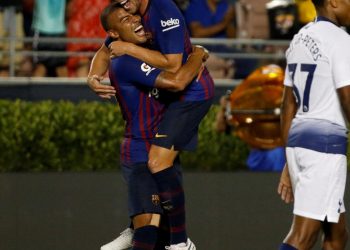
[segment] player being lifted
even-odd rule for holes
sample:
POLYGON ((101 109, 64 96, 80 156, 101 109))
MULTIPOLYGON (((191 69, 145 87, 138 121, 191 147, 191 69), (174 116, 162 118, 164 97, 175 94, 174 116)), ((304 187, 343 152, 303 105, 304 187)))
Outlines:
POLYGON ((345 188, 347 168, 347 139, 346 118, 349 122, 350 116, 350 37, 340 26, 350 25, 350 0, 312 0, 317 10, 317 17, 314 22, 308 24, 295 35, 286 54, 287 62, 281 119, 282 132, 286 147, 287 164, 282 173, 278 191, 286 202, 294 201, 294 212, 293 224, 280 249, 285 250, 290 250, 294 249, 303 250, 311 249, 317 240, 319 232, 323 233, 323 241, 322 250, 340 250, 345 249, 347 234, 343 196, 345 188))

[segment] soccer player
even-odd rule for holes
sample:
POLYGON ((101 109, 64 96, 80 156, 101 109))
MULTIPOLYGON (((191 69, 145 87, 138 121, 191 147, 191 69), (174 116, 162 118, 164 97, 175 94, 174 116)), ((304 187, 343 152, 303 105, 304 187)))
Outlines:
POLYGON ((319 232, 323 233, 323 241, 322 250, 338 250, 345 249, 347 238, 344 201, 343 200, 346 180, 347 166, 346 154, 347 150, 347 140, 346 117, 349 122, 350 116, 350 37, 340 26, 350 25, 350 0, 312 0, 317 10, 317 19, 303 27, 294 37, 286 54, 287 62, 281 119, 282 133, 286 146, 287 165, 282 173, 278 191, 285 202, 291 202, 294 198, 293 223, 290 230, 279 250, 288 250, 297 249, 302 250, 311 249, 317 240, 319 232))
MULTIPOLYGON (((124 139, 121 148, 121 157, 123 173, 128 184, 129 202, 129 213, 132 218, 135 230, 132 249, 153 249, 156 241, 157 229, 162 208, 159 203, 157 188, 155 181, 147 166, 148 153, 150 146, 150 139, 154 137, 155 132, 164 111, 164 105, 155 99, 161 96, 157 88, 161 88, 170 91, 181 91, 193 80, 198 73, 202 65, 202 60, 207 58, 207 54, 204 49, 196 47, 186 62, 176 73, 170 73, 154 68, 135 58, 125 55, 112 60, 110 68, 110 77, 112 84, 117 90, 116 94, 123 116, 126 121, 126 127, 124 139)), ((104 28, 113 39, 139 44, 144 44, 147 40, 146 35, 139 16, 134 16, 125 11, 119 4, 115 3, 108 6, 101 14, 101 22, 104 28)), ((178 179, 177 172, 175 178, 178 179)))
MULTIPOLYGON (((206 114, 211 106, 214 92, 214 82, 205 68, 198 79, 189 84, 180 94, 171 97, 174 101, 169 104, 150 148, 148 165, 156 181, 163 207, 167 210, 171 235, 169 249, 194 249, 194 245, 187 237, 185 218, 185 202, 182 184, 176 177, 176 170, 173 166, 174 160, 178 154, 179 150, 191 150, 196 148, 198 127, 200 122, 206 114)), ((130 13, 140 12, 146 32, 150 37, 152 50, 122 41, 112 42, 112 38, 107 40, 93 60, 89 75, 102 76, 106 71, 109 60, 109 51, 107 47, 111 48, 112 54, 119 56, 125 54, 135 57, 154 67, 176 72, 191 51, 191 44, 183 17, 173 1, 154 0, 150 1, 146 0, 124 0, 121 4, 130 13), (121 54, 115 49, 122 50, 121 54)), ((90 78, 89 86, 102 97, 108 97, 110 92, 114 89, 102 87, 98 83, 98 77, 90 78)))

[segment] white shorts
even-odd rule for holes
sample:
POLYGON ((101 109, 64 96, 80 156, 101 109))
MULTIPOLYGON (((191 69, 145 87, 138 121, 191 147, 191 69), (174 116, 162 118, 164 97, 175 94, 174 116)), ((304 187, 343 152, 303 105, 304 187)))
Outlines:
POLYGON ((293 214, 317 220, 324 221, 326 218, 328 222, 338 223, 339 215, 345 212, 345 208, 343 199, 344 195, 346 181, 347 167, 347 163, 346 156, 341 154, 333 154, 323 153, 303 148, 293 147, 287 147, 286 152, 288 167, 292 183, 294 195, 294 207, 293 214))

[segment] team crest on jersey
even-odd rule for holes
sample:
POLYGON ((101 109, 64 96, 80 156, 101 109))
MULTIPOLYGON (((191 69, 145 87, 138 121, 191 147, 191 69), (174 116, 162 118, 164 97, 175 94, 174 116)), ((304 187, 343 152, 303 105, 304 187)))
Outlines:
POLYGON ((156 206, 158 206, 160 203, 160 199, 158 195, 152 195, 152 203, 156 206))
POLYGON ((161 31, 163 32, 176 28, 180 26, 180 20, 178 19, 171 18, 167 20, 161 20, 161 25, 164 29, 161 31))
POLYGON ((146 73, 146 77, 147 76, 154 70, 156 69, 150 66, 145 63, 144 62, 141 66, 141 70, 146 73))
POLYGON ((149 92, 149 97, 153 97, 152 96, 156 99, 160 98, 159 97, 159 90, 156 88, 152 88, 149 92))

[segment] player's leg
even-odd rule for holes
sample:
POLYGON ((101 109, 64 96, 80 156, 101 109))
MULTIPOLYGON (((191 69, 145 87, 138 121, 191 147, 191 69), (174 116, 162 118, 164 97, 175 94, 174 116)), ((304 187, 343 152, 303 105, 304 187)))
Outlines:
POLYGON ((306 250, 311 249, 315 243, 317 239, 322 226, 322 222, 317 220, 312 219, 296 215, 294 215, 293 222, 290 231, 287 236, 284 240, 282 246, 281 244, 280 250, 293 250, 291 249, 306 250))
MULTIPOLYGON (((159 225, 158 234, 157 243, 155 247, 155 250, 164 250, 166 246, 169 246, 170 244, 170 232, 169 221, 167 213, 164 213, 162 217, 161 218, 160 227, 159 225)), ((179 178, 181 183, 183 182, 182 177, 182 170, 179 156, 175 159, 174 163, 174 167, 176 170, 178 177, 179 178)))
MULTIPOLYGON (((130 223, 129 227, 122 231, 118 237, 112 241, 102 246, 100 250, 126 250, 132 248, 132 242, 134 234, 134 227, 133 223, 130 223)), ((161 217, 161 222, 158 228, 158 233, 156 245, 154 249, 157 250, 164 250, 166 246, 170 246, 170 235, 169 222, 166 214, 161 217)), ((179 178, 182 183, 182 176, 181 165, 179 157, 177 157, 174 162, 174 166, 177 172, 179 178)))
POLYGON ((179 177, 177 170, 173 167, 174 161, 178 153, 177 149, 183 149, 196 137, 198 130, 198 125, 209 109, 211 104, 211 100, 207 101, 195 102, 180 102, 172 103, 168 108, 159 127, 158 132, 155 137, 149 153, 149 160, 148 165, 156 181, 163 207, 169 218, 169 222, 171 235, 170 242, 171 244, 170 249, 182 249, 178 247, 186 247, 186 249, 195 249, 193 243, 188 239, 186 230, 185 207, 185 197, 182 182, 179 177))
POLYGON ((324 233, 323 244, 323 250, 341 250, 345 249, 346 243, 347 243, 348 235, 346 224, 345 213, 342 213, 339 218, 339 219, 338 223, 333 223, 325 222, 323 228, 324 233))
POLYGON ((133 223, 133 228, 135 229, 128 228, 122 232, 120 236, 111 242, 102 246, 100 250, 126 250, 130 249, 137 250, 153 250, 157 241, 158 236, 160 216, 159 214, 140 214, 132 217, 133 223))
POLYGON ((170 239, 170 244, 173 245, 185 242, 187 241, 186 225, 185 220, 185 197, 181 179, 179 177, 178 170, 173 165, 178 152, 174 150, 175 138, 180 135, 185 122, 184 115, 181 110, 181 104, 172 104, 169 107, 163 118, 162 122, 158 128, 158 132, 155 137, 149 153, 149 157, 148 166, 153 175, 158 187, 159 193, 163 208, 169 220, 169 225, 171 234, 170 239))
POLYGON ((159 223, 160 221, 160 215, 158 214, 154 214, 146 213, 144 214, 140 214, 133 217, 134 231, 134 235, 132 245, 132 250, 153 250, 156 244, 157 240, 159 223))
POLYGON ((173 162, 178 152, 171 149, 162 148, 158 146, 152 145, 149 155, 150 160, 149 163, 149 167, 152 172, 158 187, 161 202, 164 210, 169 220, 171 236, 170 243, 173 245, 188 241, 187 240, 186 226, 185 219, 185 197, 183 187, 176 168, 173 166, 173 162))
POLYGON ((338 222, 339 215, 345 211, 343 200, 346 176, 346 156, 342 154, 332 154, 320 152, 303 148, 293 148, 287 147, 286 152, 289 171, 293 187, 294 197, 294 218, 292 228, 280 249, 294 249, 289 247, 293 247, 297 249, 310 249, 314 244, 326 218, 329 222, 338 222))
POLYGON ((157 242, 155 248, 153 249, 158 250, 164 250, 166 246, 169 246, 170 244, 170 231, 168 218, 166 214, 165 212, 161 217, 160 226, 159 224, 157 242))
POLYGON ((324 198, 329 200, 329 212, 327 213, 327 217, 323 227, 324 234, 323 243, 323 250, 337 250, 344 249, 347 241, 347 230, 345 214, 345 207, 343 198, 345 192, 347 169, 347 162, 345 154, 344 156, 337 154, 339 155, 331 155, 332 159, 329 159, 331 166, 333 172, 329 174, 329 181, 328 185, 330 190, 329 195, 324 198))
POLYGON ((160 216, 163 212, 160 203, 157 186, 150 171, 146 163, 142 163, 140 164, 134 164, 131 169, 131 172, 128 178, 126 178, 128 184, 129 204, 129 215, 133 218, 134 232, 133 245, 132 249, 134 250, 138 249, 153 250, 156 243, 160 216))
MULTIPOLYGON (((149 250, 153 250, 157 239, 158 228, 160 215, 163 211, 160 204, 157 187, 154 181, 153 177, 148 168, 147 163, 137 163, 139 164, 122 165, 122 172, 125 180, 126 180, 128 188, 128 205, 129 215, 133 220, 133 228, 134 226, 132 248, 134 250, 138 249, 149 250)), ((123 248, 117 248, 116 244, 111 244, 115 241, 113 241, 104 250, 122 250, 123 248)))

